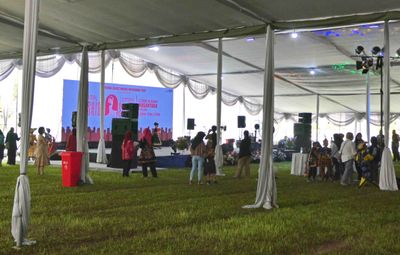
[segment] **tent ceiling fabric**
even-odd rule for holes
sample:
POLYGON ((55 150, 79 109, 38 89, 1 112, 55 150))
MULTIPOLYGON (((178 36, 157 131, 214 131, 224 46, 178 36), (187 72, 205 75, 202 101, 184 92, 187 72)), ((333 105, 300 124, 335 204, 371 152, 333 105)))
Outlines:
MULTIPOLYGON (((187 0, 183 1, 169 0, 113 0, 111 5, 108 0, 42 0, 39 21, 38 50, 40 54, 81 52, 82 44, 93 50, 120 48, 129 48, 129 52, 151 62, 185 75, 194 80, 216 87, 217 52, 218 44, 215 38, 224 37, 223 48, 223 89, 228 92, 247 97, 258 104, 262 102, 263 73, 265 53, 265 23, 271 23, 279 33, 281 29, 294 29, 342 26, 382 20, 387 18, 400 19, 400 2, 396 0, 382 1, 378 4, 375 0, 330 1, 298 0, 265 1, 227 0, 187 0), (138 46, 161 45, 158 53, 138 46), (253 35, 255 40, 249 43, 243 38, 248 35, 253 35)), ((291 39, 289 34, 277 33, 275 40, 275 64, 276 72, 275 107, 281 111, 288 112, 314 111, 315 99, 317 94, 321 95, 320 112, 324 113, 354 111, 365 111, 365 76, 355 71, 355 58, 351 57, 357 45, 362 45, 368 50, 374 46, 383 44, 383 24, 368 24, 355 27, 342 27, 334 29, 303 31, 296 40, 291 39), (310 75, 310 70, 315 70, 315 75, 310 75), (347 93, 349 97, 341 97, 347 93)), ((19 58, 22 52, 24 1, 0 0, 0 32, 3 36, 0 45, 0 59, 19 58)), ((400 47, 400 23, 390 23, 391 57, 400 47)), ((400 94, 400 67, 394 66, 392 70, 391 92, 400 94)), ((370 78, 372 93, 379 93, 380 85, 379 73, 375 72, 370 78)), ((379 112, 379 102, 371 105, 372 112, 379 112)), ((399 111, 394 105, 391 110, 399 111)))

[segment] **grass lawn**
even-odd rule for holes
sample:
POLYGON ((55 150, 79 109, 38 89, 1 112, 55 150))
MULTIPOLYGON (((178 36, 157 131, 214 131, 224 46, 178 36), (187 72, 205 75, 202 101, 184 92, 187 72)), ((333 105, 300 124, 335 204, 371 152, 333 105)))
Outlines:
POLYGON ((219 178, 219 184, 211 186, 188 185, 188 169, 160 171, 158 179, 143 179, 140 174, 133 174, 127 179, 116 173, 91 172, 95 184, 76 188, 62 188, 60 168, 46 168, 44 176, 37 176, 33 167, 29 169, 32 198, 32 207, 29 237, 38 241, 36 245, 17 251, 11 248, 14 244, 10 233, 11 215, 15 185, 18 174, 17 167, 3 166, 0 171, 0 254, 204 254, 400 254, 400 192, 383 192, 370 185, 360 189, 355 186, 343 187, 336 183, 306 183, 304 177, 290 176, 290 163, 280 163, 277 182, 279 209, 268 211, 264 209, 241 209, 243 205, 254 203, 255 198, 257 165, 252 165, 252 178, 237 180, 232 178, 234 168, 224 168, 228 176, 219 178))

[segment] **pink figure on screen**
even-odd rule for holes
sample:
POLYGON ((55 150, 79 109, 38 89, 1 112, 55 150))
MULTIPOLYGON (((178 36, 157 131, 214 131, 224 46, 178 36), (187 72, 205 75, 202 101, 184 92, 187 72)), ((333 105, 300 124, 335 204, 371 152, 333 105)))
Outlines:
POLYGON ((105 116, 111 114, 111 111, 117 112, 118 110, 118 99, 115 95, 111 94, 112 95, 108 95, 106 99, 105 110, 105 116))

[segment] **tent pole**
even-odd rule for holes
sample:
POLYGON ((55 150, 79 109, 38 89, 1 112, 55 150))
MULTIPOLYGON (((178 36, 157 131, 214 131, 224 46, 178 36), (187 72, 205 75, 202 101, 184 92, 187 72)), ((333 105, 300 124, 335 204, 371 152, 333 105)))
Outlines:
POLYGON ((98 145, 97 156, 96 162, 105 164, 107 163, 107 159, 105 150, 104 129, 104 120, 105 98, 104 88, 105 84, 105 52, 104 49, 101 53, 101 71, 100 92, 100 127, 99 131, 100 133, 100 137, 98 145))
POLYGON ((31 198, 29 180, 27 175, 28 161, 29 133, 31 124, 34 95, 34 91, 36 64, 37 35, 40 0, 32 0, 28 1, 25 1, 25 11, 23 49, 23 64, 22 87, 21 132, 20 167, 20 175, 17 179, 12 216, 12 224, 11 231, 17 246, 33 244, 35 242, 27 240, 28 234, 28 229, 30 213, 30 204, 31 198))
POLYGON ((258 208, 262 207, 265 209, 270 209, 278 207, 277 204, 277 195, 275 179, 272 162, 272 147, 274 115, 274 32, 271 25, 267 25, 266 42, 266 56, 265 61, 264 84, 263 107, 263 121, 261 154, 258 178, 258 181, 255 204, 244 206, 244 208, 258 208))
POLYGON ((390 52, 389 23, 387 19, 384 25, 384 45, 385 53, 383 57, 383 67, 384 81, 383 85, 384 91, 384 105, 383 109, 384 119, 384 147, 382 155, 381 163, 381 167, 379 179, 379 186, 381 190, 397 191, 398 189, 395 173, 392 156, 391 152, 389 148, 389 140, 390 110, 390 52))
POLYGON ((182 136, 186 135, 185 134, 185 130, 186 114, 186 84, 183 84, 183 93, 182 91, 183 95, 182 100, 183 105, 182 110, 182 136))
POLYGON ((320 97, 321 96, 317 95, 316 108, 316 136, 315 140, 317 143, 319 136, 319 121, 320 105, 320 97))
POLYGON ((223 164, 223 156, 221 144, 221 113, 222 91, 222 55, 223 51, 222 46, 222 38, 219 38, 218 43, 218 56, 217 77, 217 95, 216 100, 217 112, 216 116, 217 132, 217 144, 215 148, 215 158, 216 170, 216 174, 220 176, 223 176, 224 174, 222 170, 223 164))
POLYGON ((370 98, 370 76, 368 71, 366 78, 367 87, 366 90, 366 124, 367 140, 368 145, 370 141, 370 101, 371 103, 370 98))

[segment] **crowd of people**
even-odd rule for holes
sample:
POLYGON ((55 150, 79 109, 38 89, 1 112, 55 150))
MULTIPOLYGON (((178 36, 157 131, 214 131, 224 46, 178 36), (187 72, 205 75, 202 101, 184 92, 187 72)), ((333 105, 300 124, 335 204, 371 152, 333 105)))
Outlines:
MULTIPOLYGON (((360 187, 368 182, 377 185, 379 181, 379 171, 381 156, 384 146, 384 137, 381 132, 378 136, 371 137, 369 147, 367 141, 364 141, 360 132, 354 137, 352 132, 348 132, 345 137, 343 134, 334 134, 329 148, 329 141, 325 138, 322 145, 318 142, 314 142, 308 156, 306 171, 307 181, 310 182, 316 181, 318 169, 321 180, 340 181, 341 185, 350 185, 353 180, 353 169, 355 168, 360 187)), ((392 149, 394 161, 399 161, 399 156, 398 148, 399 146, 399 137, 393 129, 392 138, 392 149)))
MULTIPOLYGON (((29 138, 28 159, 34 160, 34 163, 37 167, 37 172, 40 176, 44 174, 44 167, 50 164, 50 157, 54 154, 56 150, 55 141, 54 137, 50 133, 50 128, 39 127, 37 137, 34 133, 36 130, 36 128, 31 128, 30 131, 29 138)), ((2 162, 4 158, 4 154, 5 148, 7 151, 7 165, 16 165, 17 148, 18 150, 17 142, 21 138, 15 133, 13 126, 6 135, 0 130, 0 166, 2 166, 2 162)))

